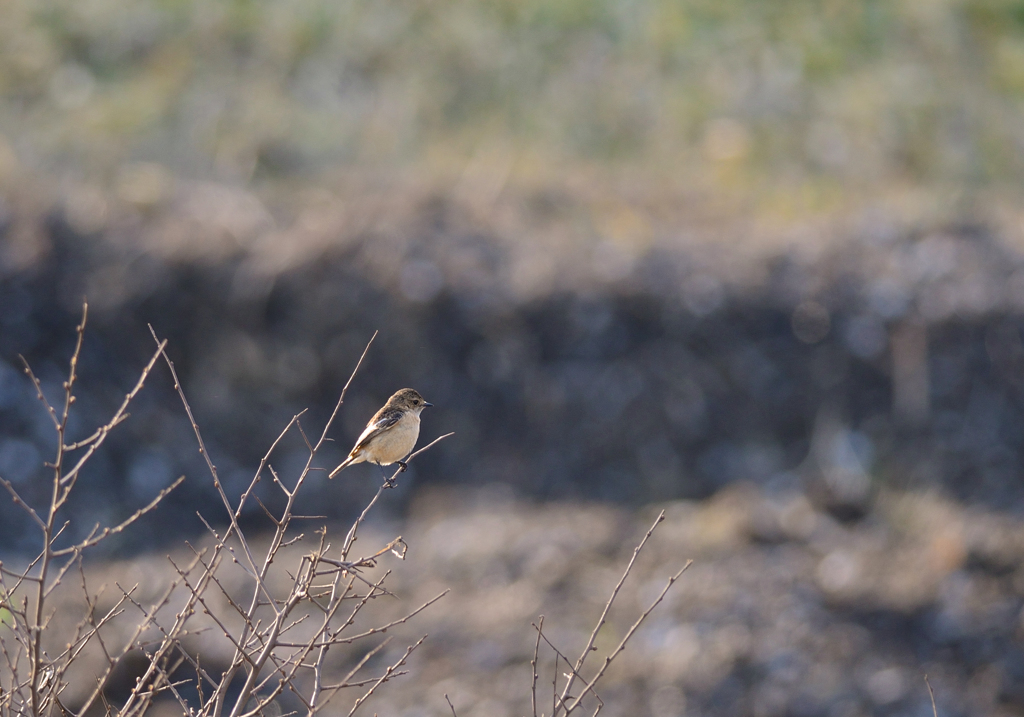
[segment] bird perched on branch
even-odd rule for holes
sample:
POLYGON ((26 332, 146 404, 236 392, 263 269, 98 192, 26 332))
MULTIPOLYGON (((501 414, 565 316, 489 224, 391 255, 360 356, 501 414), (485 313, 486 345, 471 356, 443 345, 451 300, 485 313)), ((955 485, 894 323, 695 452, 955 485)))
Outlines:
POLYGON ((420 428, 420 414, 424 408, 433 406, 414 389, 404 388, 392 395, 385 404, 370 420, 344 462, 330 473, 329 478, 333 477, 346 467, 363 462, 371 462, 381 467, 398 462, 403 472, 407 465, 401 460, 411 453, 417 441, 420 428))

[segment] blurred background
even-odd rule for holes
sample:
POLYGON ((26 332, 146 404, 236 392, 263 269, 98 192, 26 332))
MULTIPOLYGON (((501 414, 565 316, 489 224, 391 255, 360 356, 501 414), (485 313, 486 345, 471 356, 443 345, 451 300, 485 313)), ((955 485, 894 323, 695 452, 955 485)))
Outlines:
MULTIPOLYGON (((31 501, 48 500, 43 462, 53 454, 53 429, 21 370, 22 354, 56 401, 85 298, 90 305, 72 437, 83 437, 109 419, 154 349, 148 323, 168 346, 228 492, 242 490, 278 431, 303 408, 306 432, 318 434, 373 331, 380 331, 335 426, 322 468, 339 463, 368 417, 397 387, 414 386, 438 407, 424 415, 424 440, 452 430, 457 435, 418 459, 380 510, 387 520, 448 527, 423 536, 493 545, 480 565, 512 564, 487 585, 531 585, 534 597, 509 608, 505 642, 493 624, 449 626, 450 677, 528 666, 531 616, 564 604, 579 564, 627 554, 653 506, 668 505, 683 522, 666 556, 697 558, 688 600, 675 602, 635 658, 641 667, 615 678, 614 714, 931 715, 921 673, 931 673, 942 714, 1024 715, 1024 530, 1018 520, 1024 505, 1024 323, 1024 4, 1015 0, 849 1, 559 0, 362 1, 4 0, 0 5, 0 473, 31 501), (515 514, 527 534, 576 525, 581 543, 550 537, 559 557, 527 569, 507 543, 482 540, 515 514)), ((123 424, 93 461, 69 510, 68 539, 128 515, 182 473, 187 481, 141 529, 108 544, 108 559, 138 560, 202 529, 194 511, 215 496, 167 371, 159 366, 123 424)), ((312 481, 299 511, 348 518, 376 488, 376 473, 353 468, 336 481, 312 481)), ((27 554, 35 544, 24 512, 0 499, 0 558, 27 554)), ((417 698, 379 709, 391 714, 448 714, 440 693, 413 677, 417 698)), ((503 714, 521 703, 464 687, 460 714, 503 714)), ((297 437, 281 443, 270 461, 287 476, 303 465, 307 449, 297 437)), ((481 574, 449 575, 474 592, 481 574)), ((276 506, 273 486, 260 484, 260 499, 276 506)), ((245 517, 256 530, 267 520, 259 509, 245 517)), ((442 565, 454 555, 431 546, 442 565)))

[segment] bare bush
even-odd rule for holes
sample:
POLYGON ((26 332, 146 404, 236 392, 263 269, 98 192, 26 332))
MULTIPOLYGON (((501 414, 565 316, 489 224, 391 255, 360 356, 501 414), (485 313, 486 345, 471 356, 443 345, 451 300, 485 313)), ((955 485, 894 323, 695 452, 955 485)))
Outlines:
MULTIPOLYGON (((119 715, 145 715, 158 700, 172 698, 186 714, 203 716, 281 714, 280 699, 287 692, 287 703, 312 716, 343 690, 359 689, 347 713, 351 715, 384 683, 404 673, 401 667, 425 637, 409 645, 400 656, 371 676, 365 669, 389 641, 369 646, 349 672, 332 681, 324 668, 332 647, 365 643, 408 620, 444 595, 440 594, 390 623, 363 625, 358 617, 369 602, 390 593, 384 584, 390 572, 373 581, 362 574, 388 553, 404 560, 407 547, 400 535, 369 555, 354 556, 353 549, 360 525, 400 471, 383 484, 336 547, 325 529, 316 531, 311 549, 302 555, 282 552, 309 539, 296 529, 295 498, 315 469, 314 462, 366 352, 362 355, 317 442, 311 444, 298 414, 292 418, 265 455, 248 486, 234 502, 225 491, 163 342, 156 337, 155 353, 113 417, 86 439, 68 443, 68 417, 75 400, 76 371, 87 317, 86 306, 64 389, 63 408, 53 408, 26 362, 26 370, 46 411, 51 415, 57 439, 49 504, 40 511, 23 499, 11 482, 0 477, 0 483, 38 528, 41 546, 35 558, 18 570, 0 564, 0 651, 5 667, 0 687, 0 715, 92 714, 97 708, 119 715), (127 588, 117 585, 118 597, 100 610, 103 589, 91 590, 81 563, 84 552, 123 530, 155 507, 184 479, 179 478, 128 519, 112 527, 95 527, 83 541, 57 548, 68 523, 59 523, 59 514, 76 486, 83 467, 127 414, 128 407, 161 357, 167 364, 229 521, 221 533, 202 515, 212 541, 204 548, 195 547, 187 564, 171 561, 176 578, 156 598, 142 602, 138 585, 127 588), (259 502, 274 528, 261 551, 237 522, 248 501, 259 501, 253 490, 266 473, 284 496, 284 507, 276 515, 259 502), (79 575, 84 614, 69 635, 57 633, 48 601, 74 571, 79 575), (292 481, 278 475, 269 460, 275 448, 288 432, 297 431, 308 448, 308 460, 292 481), (190 639, 214 629, 228 646, 227 664, 213 668, 189 649, 190 639), (89 692, 73 703, 62 698, 77 662, 99 657, 102 665, 89 692), (118 668, 132 657, 143 656, 142 667, 124 701, 108 705, 105 690, 118 668), (117 640, 112 624, 127 619, 135 624, 127 639, 117 640), (232 569, 244 573, 241 595, 232 569), (45 646, 63 643, 66 647, 53 653, 45 646)), ((408 457, 409 461, 447 436, 442 436, 408 457)))
MULTIPOLYGON (((39 554, 18 569, 0 564, 0 656, 5 668, 0 676, 0 715, 145 715, 158 705, 173 705, 191 717, 315 714, 330 706, 332 713, 343 713, 340 696, 346 697, 350 717, 385 683, 403 674, 408 657, 427 639, 425 635, 384 660, 391 637, 380 639, 390 628, 404 624, 445 595, 447 589, 394 619, 370 619, 364 609, 376 598, 393 595, 385 585, 390 572, 369 574, 388 555, 404 561, 408 547, 400 535, 364 555, 353 552, 361 524, 404 467, 387 477, 336 546, 325 527, 308 535, 294 526, 313 517, 295 513, 296 497, 313 473, 319 452, 374 339, 368 343, 315 443, 302 427, 302 413, 293 416, 264 455, 251 480, 237 498, 227 495, 163 341, 153 333, 157 348, 112 418, 85 439, 69 442, 68 428, 87 313, 85 306, 60 408, 52 407, 27 362, 25 369, 53 423, 56 439, 49 503, 37 510, 8 481, 0 476, 0 483, 39 531, 39 554), (178 478, 122 523, 107 527, 95 526, 84 539, 61 546, 69 524, 59 518, 87 463, 127 415, 127 409, 161 358, 168 368, 227 518, 227 524, 199 514, 209 534, 182 557, 167 556, 173 577, 164 585, 91 587, 82 561, 85 553, 155 509, 185 478, 178 478), (291 478, 279 475, 270 461, 276 447, 292 431, 301 438, 308 452, 304 466, 291 478), (257 503, 273 526, 269 534, 249 536, 238 520, 251 501, 257 503), (53 605, 57 592, 75 589, 81 612, 71 623, 53 605), (266 478, 281 492, 283 505, 276 513, 259 500, 255 487, 266 478), (128 669, 129 688, 115 695, 111 683, 128 669), (351 661, 328 660, 332 648, 351 661)), ((550 652, 553 669, 549 717, 567 716, 587 704, 596 715, 604 705, 596 690, 606 671, 689 564, 676 573, 595 670, 589 661, 599 634, 641 551, 664 518, 663 512, 639 542, 577 659, 571 661, 545 634, 543 616, 537 621, 532 663, 531 705, 534 717, 539 716, 538 686, 542 657, 550 652)), ((445 434, 407 457, 406 463, 451 434, 445 434)))

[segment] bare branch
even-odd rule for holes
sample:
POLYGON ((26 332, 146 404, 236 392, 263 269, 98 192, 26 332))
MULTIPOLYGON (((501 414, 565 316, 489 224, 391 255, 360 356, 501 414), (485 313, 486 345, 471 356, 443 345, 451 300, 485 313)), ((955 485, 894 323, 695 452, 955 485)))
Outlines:
POLYGON ((394 626, 400 624, 404 623, 449 593, 451 589, 447 589, 425 602, 417 608, 403 617, 379 627, 376 627, 354 636, 335 640, 333 644, 349 644, 372 635, 384 632, 394 626))
MULTIPOLYGON (((583 676, 575 672, 572 661, 553 644, 546 635, 544 635, 537 625, 533 625, 538 632, 538 640, 542 639, 554 653, 556 657, 555 663, 556 682, 557 678, 559 660, 565 663, 565 668, 569 671, 565 674, 567 678, 570 674, 583 680, 583 676)), ((560 706, 564 705, 556 690, 553 696, 554 703, 560 706)), ((594 692, 595 697, 601 704, 601 698, 594 692)), ((557 711, 553 710, 553 716, 557 711)))
MULTIPOLYGON (((403 469, 399 468, 378 490, 373 498, 353 524, 349 531, 343 544, 341 552, 342 560, 346 559, 351 546, 355 540, 357 531, 359 527, 365 519, 369 512, 376 503, 384 491, 394 485, 393 481, 403 469)), ((411 454, 404 462, 407 464, 420 454, 429 449, 441 441, 455 434, 451 432, 435 439, 425 446, 411 454)))
POLYGON ((589 682, 579 696, 575 698, 571 705, 566 706, 566 715, 574 710, 585 696, 592 691, 594 687, 602 677, 608 667, 619 653, 625 649, 625 645, 639 627, 661 601, 674 584, 692 564, 692 559, 685 564, 683 568, 670 578, 664 588, 646 611, 641 615, 627 632, 613 652, 608 655, 598 672, 589 682))
POLYGON ((544 616, 540 615, 537 623, 533 625, 537 632, 537 637, 531 663, 532 674, 531 695, 531 704, 533 717, 537 717, 537 702, 536 687, 539 676, 537 671, 540 641, 543 633, 543 628, 544 616))
POLYGON ((127 519, 113 528, 104 528, 99 534, 73 546, 55 551, 51 554, 56 557, 72 554, 77 554, 109 537, 120 533, 142 516, 156 508, 162 500, 185 480, 185 476, 181 476, 170 485, 161 490, 155 498, 147 505, 139 509, 127 519))
POLYGON ((36 523, 39 528, 45 531, 46 525, 42 519, 35 510, 24 501, 8 480, 0 477, 0 482, 11 495, 13 503, 25 510, 32 518, 36 523))
POLYGON ((924 678, 928 691, 930 699, 933 712, 933 717, 938 717, 937 708, 935 700, 934 692, 931 685, 927 674, 925 674, 924 678))
POLYGON ((348 390, 379 332, 375 331, 368 342, 342 390, 334 409, 325 425, 324 429, 314 451, 318 451, 326 439, 327 434, 343 403, 348 390))
POLYGON ((404 654, 397 662, 387 668, 385 672, 364 695, 357 700, 347 715, 351 717, 357 710, 374 692, 377 688, 388 680, 395 676, 395 671, 400 667, 404 665, 410 654, 421 645, 427 636, 425 635, 414 644, 407 648, 404 654))
MULTIPOLYGON (((351 687, 355 687, 376 682, 377 678, 368 679, 356 682, 350 682, 351 678, 355 676, 367 663, 371 659, 388 645, 392 641, 393 637, 389 637, 366 653, 359 661, 345 676, 339 684, 322 687, 323 693, 327 693, 327 700, 339 690, 351 687)), ((316 710, 310 705, 312 711, 316 710)))
POLYGON ((631 571, 638 556, 657 527, 665 519, 665 514, 662 510, 635 550, 626 568, 612 592, 591 634, 589 639, 575 665, 560 696, 560 702, 564 703, 568 697, 576 676, 582 668, 593 647, 600 629, 604 626, 608 614, 621 588, 631 571))
POLYGON ((24 366, 24 371, 29 377, 37 392, 37 398, 43 405, 54 424, 55 429, 60 431, 61 425, 57 415, 56 411, 46 398, 42 390, 41 384, 39 380, 32 371, 25 357, 19 354, 19 356, 24 366))
POLYGON ((104 426, 99 429, 100 435, 90 443, 87 450, 78 460, 72 469, 64 474, 60 480, 61 484, 66 487, 76 479, 81 468, 88 461, 98 448, 102 445, 110 431, 117 425, 127 418, 126 410, 129 404, 142 388, 154 365, 166 346, 166 340, 158 343, 158 349, 151 358, 144 368, 135 386, 125 397, 111 420, 104 426))

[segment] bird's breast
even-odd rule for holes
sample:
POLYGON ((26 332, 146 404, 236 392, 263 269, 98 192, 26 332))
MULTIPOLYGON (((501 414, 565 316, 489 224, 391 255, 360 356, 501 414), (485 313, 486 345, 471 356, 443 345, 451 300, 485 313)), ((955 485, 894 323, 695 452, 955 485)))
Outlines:
POLYGON ((401 459, 411 452, 417 440, 420 426, 420 422, 418 417, 410 413, 403 417, 392 427, 375 438, 366 449, 371 455, 370 460, 386 466, 401 459))

